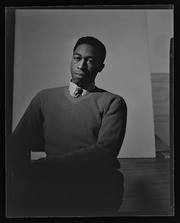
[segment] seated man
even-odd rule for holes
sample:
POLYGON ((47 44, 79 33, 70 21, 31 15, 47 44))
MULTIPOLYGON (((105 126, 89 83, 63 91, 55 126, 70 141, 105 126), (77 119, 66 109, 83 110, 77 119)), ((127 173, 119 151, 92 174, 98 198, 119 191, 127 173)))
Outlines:
POLYGON ((120 198, 114 199, 122 195, 122 184, 123 178, 119 171, 115 170, 120 167, 117 157, 123 141, 126 127, 127 109, 125 101, 122 97, 99 88, 95 86, 95 79, 98 73, 103 70, 106 53, 106 49, 100 41, 93 37, 82 37, 77 42, 73 50, 73 54, 70 68, 72 77, 68 86, 42 90, 34 97, 13 133, 12 154, 12 165, 15 176, 14 193, 14 200, 17 206, 23 208, 27 205, 27 210, 33 210, 38 212, 49 211, 50 206, 54 205, 51 214, 54 210, 57 214, 71 213, 75 214, 80 213, 84 207, 84 213, 107 212, 112 210, 118 209, 121 202, 120 198), (34 163, 30 162, 30 151, 45 151, 47 157, 38 160, 34 163), (41 204, 41 211, 37 211, 41 204))

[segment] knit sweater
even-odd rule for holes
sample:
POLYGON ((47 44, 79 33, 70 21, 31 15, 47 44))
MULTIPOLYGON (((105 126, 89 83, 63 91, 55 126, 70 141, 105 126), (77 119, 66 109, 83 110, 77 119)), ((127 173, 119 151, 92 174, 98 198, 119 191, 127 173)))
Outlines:
POLYGON ((13 134, 13 151, 18 154, 18 158, 25 158, 30 151, 45 151, 48 157, 52 157, 56 158, 56 161, 66 163, 97 162, 95 161, 105 160, 118 168, 116 158, 120 150, 124 138, 126 126, 127 108, 126 104, 123 98, 119 96, 96 87, 93 92, 89 92, 85 95, 78 98, 74 98, 69 94, 67 85, 66 87, 61 87, 42 90, 33 98, 16 128, 13 134))

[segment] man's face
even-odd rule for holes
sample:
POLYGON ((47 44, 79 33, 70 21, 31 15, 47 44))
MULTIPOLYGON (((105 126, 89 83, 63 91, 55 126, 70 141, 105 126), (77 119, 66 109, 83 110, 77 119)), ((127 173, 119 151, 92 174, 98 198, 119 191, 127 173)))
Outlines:
POLYGON ((99 57, 98 50, 96 50, 93 46, 85 44, 80 44, 82 45, 78 45, 73 54, 73 55, 71 63, 71 68, 72 82, 82 87, 85 86, 94 81, 97 74, 99 72, 103 69, 104 65, 100 60, 99 57))

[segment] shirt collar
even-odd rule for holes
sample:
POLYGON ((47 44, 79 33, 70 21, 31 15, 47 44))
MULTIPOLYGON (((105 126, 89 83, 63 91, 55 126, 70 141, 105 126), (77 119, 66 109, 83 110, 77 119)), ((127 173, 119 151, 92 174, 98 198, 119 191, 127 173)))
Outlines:
MULTIPOLYGON (((81 88, 79 87, 74 83, 70 80, 69 85, 69 89, 68 90, 71 96, 74 97, 75 97, 75 94, 78 88, 81 88)), ((88 93, 88 92, 92 92, 90 91, 94 90, 95 86, 95 82, 93 82, 89 84, 86 89, 83 89, 82 96, 88 93)))

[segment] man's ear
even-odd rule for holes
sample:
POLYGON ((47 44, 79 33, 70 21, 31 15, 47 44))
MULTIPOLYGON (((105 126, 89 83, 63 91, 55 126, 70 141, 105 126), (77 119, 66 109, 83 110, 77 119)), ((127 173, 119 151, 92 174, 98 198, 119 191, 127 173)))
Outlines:
POLYGON ((100 65, 98 72, 101 72, 105 66, 104 62, 102 65, 101 63, 101 67, 100 65))

